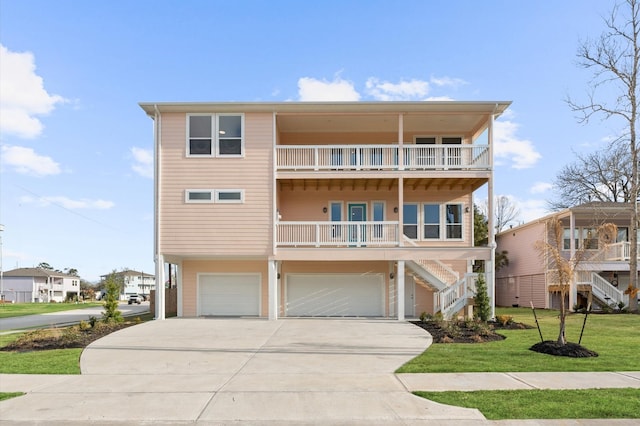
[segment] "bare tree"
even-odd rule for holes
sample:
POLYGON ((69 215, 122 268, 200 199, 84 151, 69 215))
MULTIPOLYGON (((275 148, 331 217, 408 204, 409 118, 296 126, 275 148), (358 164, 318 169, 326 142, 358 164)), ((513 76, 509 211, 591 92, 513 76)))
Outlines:
POLYGON ((552 210, 561 210, 592 201, 628 203, 632 201, 632 171, 630 153, 624 144, 616 143, 608 150, 600 151, 586 155, 577 154, 577 160, 570 164, 563 167, 556 177, 554 184, 556 198, 548 203, 552 210))
POLYGON ((587 122, 594 116, 602 116, 606 119, 613 118, 623 121, 624 139, 628 144, 631 161, 631 201, 633 205, 633 212, 630 225, 630 281, 628 291, 630 295, 630 311, 638 312, 637 292, 638 288, 638 240, 637 236, 638 224, 638 153, 636 137, 636 127, 638 116, 638 77, 640 65, 640 46, 638 38, 640 33, 640 4, 638 0, 625 0, 620 4, 616 4, 608 18, 604 19, 605 29, 597 40, 585 40, 578 48, 579 65, 594 72, 589 84, 590 90, 587 103, 578 103, 568 97, 567 101, 573 111, 579 114, 579 122, 587 122), (612 90, 613 96, 609 98, 598 89, 612 90))
MULTIPOLYGON (((493 204, 494 224, 497 233, 498 232, 502 231, 508 224, 517 220, 520 215, 520 210, 513 202, 513 200, 505 195, 499 195, 494 198, 493 204)), ((481 207, 482 213, 486 216, 490 206, 487 206, 486 200, 481 207)))
POLYGON ((552 218, 546 222, 546 238, 543 240, 536 241, 536 247, 546 265, 548 283, 559 289, 560 297, 559 331, 557 342, 560 345, 566 345, 566 315, 568 310, 566 303, 574 276, 579 264, 584 259, 585 247, 580 248, 569 258, 563 256, 563 232, 564 226, 561 220, 557 218, 552 218))

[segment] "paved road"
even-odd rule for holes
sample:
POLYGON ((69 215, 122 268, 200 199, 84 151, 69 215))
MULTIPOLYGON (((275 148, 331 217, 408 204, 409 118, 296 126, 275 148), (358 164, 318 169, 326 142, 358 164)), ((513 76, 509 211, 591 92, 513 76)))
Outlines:
MULTIPOLYGON (((34 328, 53 326, 59 326, 76 323, 82 320, 88 321, 91 316, 101 319, 104 309, 101 305, 96 307, 36 315, 32 315, 0 319, 0 332, 5 332, 10 330, 34 328)), ((119 304, 119 309, 124 316, 141 314, 149 311, 149 306, 150 302, 144 302, 140 305, 128 305, 126 301, 119 304)))

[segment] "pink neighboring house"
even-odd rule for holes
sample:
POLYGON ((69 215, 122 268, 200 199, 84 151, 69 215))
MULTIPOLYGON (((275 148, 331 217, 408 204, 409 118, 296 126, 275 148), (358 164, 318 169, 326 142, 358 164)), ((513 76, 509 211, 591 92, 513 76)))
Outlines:
MULTIPOLYGON (((488 200, 493 200, 493 145, 494 119, 504 112, 511 102, 375 102, 189 103, 140 103, 141 108, 153 119, 155 128, 155 238, 156 278, 167 283, 168 263, 177 288, 178 316, 325 317, 377 317, 402 319, 440 311, 447 318, 463 311, 473 293, 476 275, 471 272, 474 260, 493 261, 493 248, 473 246, 473 214, 474 192, 482 187, 488 200)), ((164 293, 158 292, 156 319, 164 318, 164 293)), ((492 294, 494 278, 491 272, 486 277, 492 294)))
POLYGON ((599 202, 591 202, 552 214, 534 221, 501 232, 496 235, 497 251, 508 251, 509 265, 498 270, 496 274, 496 306, 530 306, 530 302, 537 308, 560 309, 560 298, 558 288, 535 246, 536 241, 545 240, 547 220, 558 216, 564 225, 563 240, 564 254, 569 258, 581 247, 586 246, 585 260, 580 264, 569 293, 568 307, 580 306, 585 307, 591 302, 594 309, 607 305, 617 308, 619 303, 629 306, 629 298, 623 291, 628 287, 630 274, 630 258, 629 225, 632 212, 631 205, 623 203, 599 202), (597 228, 604 223, 614 223, 618 229, 616 240, 604 246, 600 245, 597 228))

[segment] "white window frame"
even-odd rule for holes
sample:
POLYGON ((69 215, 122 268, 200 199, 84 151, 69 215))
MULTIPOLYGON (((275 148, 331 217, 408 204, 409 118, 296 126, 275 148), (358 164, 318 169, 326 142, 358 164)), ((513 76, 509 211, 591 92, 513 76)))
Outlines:
POLYGON ((193 158, 243 158, 245 154, 245 118, 243 113, 186 113, 186 157, 193 158), (192 154, 190 151, 190 116, 210 116, 212 125, 211 132, 211 154, 192 154), (237 116, 241 118, 240 154, 221 154, 219 146, 220 141, 219 118, 223 116, 237 116))
POLYGON ((464 208, 464 203, 460 203, 446 202, 441 205, 441 220, 444 225, 443 229, 444 231, 442 238, 448 241, 464 241, 464 231, 465 233, 464 222, 465 222, 464 217, 465 213, 464 208), (460 206, 460 223, 453 223, 449 224, 447 221, 447 213, 446 209, 447 205, 455 205, 460 206), (448 225, 456 226, 460 225, 460 238, 448 238, 448 225))
POLYGON ((240 189, 219 189, 215 190, 215 194, 214 198, 216 203, 229 204, 240 204, 244 203, 245 195, 244 190, 240 189), (240 199, 220 199, 220 193, 240 193, 240 199))
POLYGON ((436 202, 426 202, 421 204, 421 222, 420 224, 422 232, 422 239, 426 241, 438 241, 443 239, 443 207, 442 203, 436 202), (425 218, 425 206, 438 206, 438 238, 426 238, 425 227, 427 225, 437 225, 434 223, 426 223, 425 218))
POLYGON ((405 202, 402 207, 403 208, 408 205, 412 205, 416 206, 416 221, 415 226, 417 227, 416 238, 412 238, 404 233, 404 226, 414 226, 413 222, 412 224, 407 224, 406 219, 406 215, 403 215, 403 222, 401 225, 402 234, 411 240, 418 241, 422 239, 422 234, 420 229, 421 225, 421 210, 420 203, 414 202, 405 202))
POLYGON ((214 203, 225 204, 241 204, 245 202, 245 191, 242 189, 186 189, 185 192, 185 203, 192 204, 192 203, 199 204, 210 204, 214 203), (190 199, 189 197, 190 193, 209 193, 212 197, 209 199, 190 199), (220 193, 240 193, 240 199, 234 199, 228 200, 224 199, 220 199, 220 193))
POLYGON ((185 192, 185 203, 203 203, 207 204, 214 203, 214 192, 216 192, 212 189, 186 189, 185 192), (209 193, 211 196, 209 200, 203 199, 190 199, 189 195, 192 193, 209 193))

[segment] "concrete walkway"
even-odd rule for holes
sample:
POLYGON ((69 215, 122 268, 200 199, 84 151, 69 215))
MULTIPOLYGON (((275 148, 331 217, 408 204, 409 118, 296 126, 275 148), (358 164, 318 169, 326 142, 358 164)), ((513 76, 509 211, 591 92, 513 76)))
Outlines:
MULTIPOLYGON (((532 373, 488 374, 392 374, 395 369, 423 351, 431 342, 430 336, 411 324, 384 320, 287 319, 279 321, 255 319, 172 319, 145 323, 119 331, 95 342, 84 351, 81 360, 82 374, 74 376, 0 375, 0 392, 23 391, 28 395, 0 402, 0 424, 149 424, 266 424, 326 424, 410 425, 433 424, 467 425, 500 423, 486 421, 479 411, 442 405, 411 395, 410 390, 454 390, 539 388, 551 385, 561 388, 584 387, 640 387, 640 373, 554 373, 543 376, 532 373)), ((619 425, 636 424, 629 421, 617 421, 619 425)), ((599 424, 592 422, 562 424, 599 424)))

